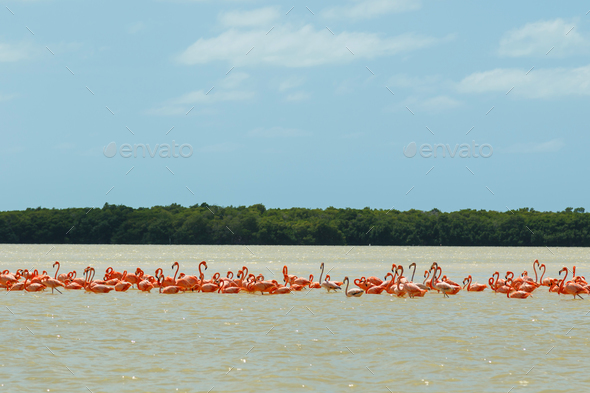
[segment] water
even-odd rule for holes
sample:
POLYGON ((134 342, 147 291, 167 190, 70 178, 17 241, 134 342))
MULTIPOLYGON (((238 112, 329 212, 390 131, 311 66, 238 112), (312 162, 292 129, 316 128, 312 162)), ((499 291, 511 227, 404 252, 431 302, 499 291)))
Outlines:
MULTIPOLYGON (((234 295, 191 293, 176 295, 145 294, 135 290, 126 293, 90 294, 78 291, 64 291, 63 295, 46 293, 0 293, 0 391, 113 392, 249 392, 267 390, 298 392, 314 391, 423 392, 502 392, 513 391, 555 392, 590 389, 590 377, 587 371, 589 302, 548 293, 543 287, 527 300, 509 299, 499 294, 462 292, 449 299, 430 293, 421 299, 399 299, 386 294, 347 298, 342 294, 328 294, 321 290, 278 296, 242 294, 234 295)), ((248 266, 251 273, 261 273, 267 278, 279 278, 283 264, 288 264, 290 274, 319 277, 319 263, 324 262, 334 280, 372 275, 383 277, 393 264, 418 263, 417 278, 436 259, 447 276, 458 282, 471 273, 475 281, 487 283, 487 278, 496 270, 532 271, 531 264, 537 258, 548 266, 547 274, 554 278, 561 267, 576 265, 578 274, 589 274, 585 248, 567 248, 365 247, 167 246, 0 245, 0 269, 35 268, 53 273, 52 262, 60 260, 64 272, 92 265, 100 276, 108 265, 120 271, 141 268, 151 274, 159 266, 170 276, 173 261, 181 263, 180 271, 193 275, 200 260, 208 261, 207 275, 248 266)))

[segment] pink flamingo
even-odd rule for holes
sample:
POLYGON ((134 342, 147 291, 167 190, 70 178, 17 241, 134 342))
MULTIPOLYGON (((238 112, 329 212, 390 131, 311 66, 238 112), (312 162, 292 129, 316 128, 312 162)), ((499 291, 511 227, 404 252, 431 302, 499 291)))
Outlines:
POLYGON ((64 287, 64 286, 63 282, 57 279, 57 274, 59 270, 60 264, 56 261, 53 266, 54 267, 55 267, 56 263, 58 267, 55 274, 54 278, 49 277, 44 279, 43 282, 44 285, 52 289, 52 294, 54 293, 54 289, 61 293, 58 288, 59 287, 64 287))
POLYGON ((567 267, 564 267, 560 270, 559 275, 565 271, 566 273, 564 278, 561 282, 559 289, 558 294, 566 294, 573 295, 574 299, 575 299, 577 295, 580 299, 584 299, 579 295, 582 293, 589 293, 588 289, 587 289, 580 285, 572 281, 566 282, 569 271, 567 267))
POLYGON ((233 287, 225 288, 225 282, 223 281, 222 280, 221 285, 218 290, 218 293, 233 294, 239 293, 241 289, 242 288, 237 287, 233 287))
POLYGON ((463 280, 464 288, 467 286, 467 291, 480 292, 484 290, 488 287, 487 286, 486 284, 472 283, 472 277, 470 274, 468 277, 463 280))
POLYGON ((169 294, 176 294, 182 291, 184 291, 183 288, 176 286, 172 285, 168 286, 164 286, 163 283, 164 279, 161 275, 158 279, 159 287, 159 291, 160 293, 169 294))
POLYGON ((121 279, 114 287, 115 291, 120 292, 124 292, 130 289, 133 283, 126 281, 127 273, 127 271, 125 270, 121 279))

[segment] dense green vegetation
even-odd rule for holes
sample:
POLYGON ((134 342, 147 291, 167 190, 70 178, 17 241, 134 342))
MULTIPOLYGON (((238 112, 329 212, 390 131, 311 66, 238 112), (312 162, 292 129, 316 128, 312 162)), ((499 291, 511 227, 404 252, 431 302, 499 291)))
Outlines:
POLYGON ((186 207, 177 204, 136 209, 120 205, 105 204, 102 208, 36 209, 0 212, 0 243, 68 243, 91 244, 235 244, 296 245, 412 245, 479 246, 590 246, 590 215, 581 208, 568 208, 561 212, 540 212, 527 208, 506 212, 465 210, 445 214, 436 209, 429 211, 410 210, 405 212, 393 210, 335 208, 319 209, 294 208, 288 209, 267 209, 261 204, 245 207, 221 207, 204 204, 186 207))

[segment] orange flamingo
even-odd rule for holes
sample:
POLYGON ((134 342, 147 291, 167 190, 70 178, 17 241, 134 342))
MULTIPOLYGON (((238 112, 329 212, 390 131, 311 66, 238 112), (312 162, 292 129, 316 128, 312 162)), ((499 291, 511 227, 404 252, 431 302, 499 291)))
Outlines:
POLYGON ((580 299, 584 299, 579 295, 582 293, 589 293, 588 289, 587 289, 580 285, 572 281, 566 281, 569 271, 567 267, 563 267, 559 273, 560 276, 562 272, 566 272, 565 276, 561 282, 559 289, 558 294, 566 294, 573 295, 574 299, 575 299, 577 295, 580 299))
POLYGON ((442 274, 442 270, 443 269, 439 270, 438 266, 434 266, 430 269, 435 269, 430 283, 430 287, 439 291, 443 293, 444 297, 449 297, 449 294, 457 294, 454 291, 457 289, 449 283, 442 281, 436 282, 437 276, 437 272, 439 272, 438 277, 442 274))
POLYGON ((63 273, 58 276, 58 273, 60 269, 60 263, 57 261, 56 261, 53 266, 54 268, 56 264, 58 266, 54 276, 54 279, 56 279, 63 283, 65 283, 65 282, 68 277, 69 276, 65 273, 63 273))
MULTIPOLYGON (((150 292, 154 287, 154 285, 152 281, 150 281, 150 279, 146 278, 145 278, 137 284, 138 289, 145 292, 150 292)), ((151 280, 155 281, 154 277, 150 275, 151 279, 151 280)))
POLYGON ((467 286, 467 291, 478 292, 480 292, 486 289, 488 285, 476 283, 472 283, 472 277, 470 274, 468 277, 463 280, 464 288, 467 286))
POLYGON ((93 279, 95 274, 95 270, 94 268, 90 268, 87 273, 88 273, 86 276, 87 280, 86 289, 91 292, 98 293, 107 293, 113 290, 114 288, 103 284, 97 283, 93 279))
POLYGON ((63 282, 57 279, 57 274, 59 270, 60 264, 56 261, 53 265, 53 267, 55 267, 56 263, 58 267, 55 273, 55 278, 52 278, 48 276, 43 280, 43 284, 47 287, 51 288, 52 290, 52 294, 54 293, 54 289, 61 293, 58 288, 59 287, 64 287, 64 286, 63 282))
POLYGON ((114 287, 115 291, 120 292, 124 292, 130 289, 133 283, 126 281, 127 273, 127 271, 125 270, 121 279, 114 287))
POLYGON ((289 275, 288 272, 288 267, 285 265, 283 268, 283 273, 284 277, 286 274, 288 277, 289 282, 291 282, 293 280, 297 279, 297 276, 293 275, 289 275))
POLYGON ((27 280, 25 280, 24 290, 30 292, 35 292, 42 291, 47 287, 42 283, 36 283, 26 284, 27 280))
POLYGON ((204 281, 204 274, 201 274, 201 278, 200 291, 203 292, 213 292, 217 291, 219 287, 216 284, 204 281))
MULTIPOLYGON (((506 293, 508 298, 516 298, 523 299, 527 298, 532 295, 530 292, 520 291, 521 290, 516 290, 512 285, 508 285, 510 286, 514 289, 515 289, 515 291, 506 293)), ((509 279, 510 284, 512 284, 512 279, 509 279)))
POLYGON ((222 280, 221 285, 218 290, 218 293, 233 294, 239 293, 241 289, 242 288, 237 287, 233 287, 225 288, 225 281, 223 281, 222 280))
POLYGON ((170 294, 176 294, 182 291, 184 291, 184 289, 178 286, 172 285, 168 286, 164 286, 163 282, 164 280, 162 276, 161 275, 158 279, 159 287, 159 293, 170 294))
POLYGON ((168 276, 162 280, 161 285, 166 286, 164 287, 171 286, 175 286, 176 284, 176 279, 178 272, 179 268, 179 264, 178 262, 174 262, 172 265, 172 269, 174 269, 174 267, 176 267, 176 271, 173 277, 168 276))
POLYGON ((320 289, 321 287, 321 286, 320 282, 313 282, 314 277, 313 274, 310 274, 309 281, 310 281, 309 288, 312 289, 320 289))

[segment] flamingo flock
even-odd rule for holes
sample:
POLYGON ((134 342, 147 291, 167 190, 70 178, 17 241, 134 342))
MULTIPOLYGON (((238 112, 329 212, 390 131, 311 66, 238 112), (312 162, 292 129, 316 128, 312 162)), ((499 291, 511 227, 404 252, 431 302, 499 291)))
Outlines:
POLYGON ((325 289, 328 293, 340 291, 345 284, 344 294, 348 297, 359 297, 365 294, 388 294, 400 297, 418 298, 423 297, 428 293, 441 293, 446 298, 457 294, 462 290, 469 292, 481 292, 489 288, 496 293, 505 294, 509 298, 525 299, 531 296, 533 292, 543 286, 548 287, 548 291, 562 295, 572 295, 574 299, 583 299, 581 295, 590 293, 590 286, 583 276, 577 276, 575 265, 572 270, 572 278, 568 280, 570 270, 564 266, 559 272, 559 276, 565 273, 562 279, 545 277, 546 266, 535 259, 533 263, 534 279, 525 271, 516 278, 514 272, 508 270, 502 279, 498 271, 494 272, 486 284, 474 283, 471 274, 464 278, 461 285, 442 274, 442 269, 437 262, 433 262, 429 269, 424 271, 423 282, 413 282, 417 266, 413 262, 409 267, 413 271, 410 279, 404 277, 404 266, 393 264, 390 272, 386 273, 383 280, 374 276, 357 278, 351 281, 348 276, 341 281, 332 281, 329 275, 324 276, 324 262, 320 266, 320 279, 315 283, 313 273, 306 277, 289 274, 288 267, 284 266, 282 271, 283 277, 282 284, 275 280, 266 280, 262 274, 257 275, 250 273, 246 265, 235 274, 229 270, 224 278, 217 272, 206 280, 203 270, 207 270, 207 263, 203 260, 198 266, 198 276, 179 273, 180 265, 175 261, 172 266, 173 276, 165 276, 162 268, 157 268, 153 275, 147 274, 139 267, 132 273, 115 271, 112 267, 107 268, 102 279, 95 279, 96 270, 90 266, 83 270, 82 277, 77 277, 77 271, 59 274, 60 262, 56 261, 53 265, 56 270, 53 278, 44 270, 40 275, 37 270, 20 269, 13 273, 5 269, 0 275, 0 288, 4 288, 7 292, 18 291, 38 292, 50 289, 61 293, 60 288, 66 290, 81 290, 94 293, 123 292, 133 289, 146 292, 156 290, 163 294, 176 294, 190 292, 215 292, 225 294, 236 294, 242 292, 279 295, 307 289, 325 289), (356 286, 350 289, 351 282, 356 286))

